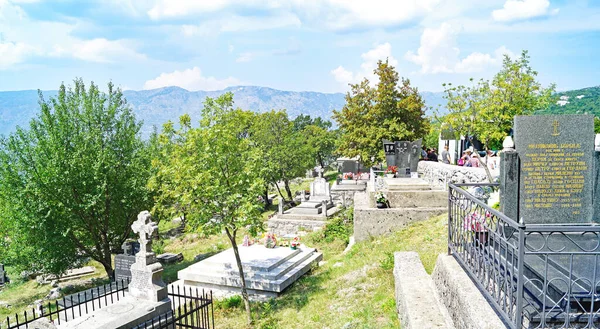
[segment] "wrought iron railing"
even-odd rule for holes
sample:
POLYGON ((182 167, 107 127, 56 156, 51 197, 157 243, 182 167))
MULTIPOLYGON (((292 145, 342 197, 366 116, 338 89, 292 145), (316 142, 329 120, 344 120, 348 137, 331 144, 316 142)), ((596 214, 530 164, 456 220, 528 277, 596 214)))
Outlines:
POLYGON ((524 225, 517 222, 489 206, 483 201, 470 194, 465 188, 480 186, 497 189, 498 184, 449 184, 449 194, 448 251, 453 255, 479 287, 510 328, 600 328, 600 227, 593 225, 524 225))
POLYGON ((44 304, 40 304, 30 310, 15 315, 11 317, 7 317, 5 322, 0 323, 0 329, 14 329, 29 328, 31 323, 41 318, 47 318, 52 322, 59 324, 73 319, 79 317, 84 314, 90 313, 119 301, 123 298, 128 286, 128 280, 121 280, 97 287, 93 289, 68 296, 44 304), (92 294, 91 290, 94 290, 92 294))
MULTIPOLYGON (((94 293, 87 291, 65 297, 32 310, 6 318, 6 322, 0 324, 0 329, 21 329, 34 328, 33 322, 46 318, 55 324, 59 325, 118 302, 126 296, 128 281, 119 281, 99 287, 93 289, 94 293)), ((139 325, 134 329, 172 329, 179 328, 202 329, 214 329, 214 320, 212 292, 188 287, 172 286, 168 287, 168 296, 170 300, 171 306, 169 311, 139 325)))

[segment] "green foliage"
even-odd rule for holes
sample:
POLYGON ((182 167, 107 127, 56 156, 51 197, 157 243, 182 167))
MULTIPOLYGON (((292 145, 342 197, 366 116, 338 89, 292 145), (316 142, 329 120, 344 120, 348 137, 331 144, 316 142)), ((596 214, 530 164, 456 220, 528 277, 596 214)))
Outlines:
POLYGON ((487 80, 481 80, 471 86, 453 86, 449 84, 444 84, 447 102, 447 108, 450 112, 442 120, 449 123, 456 132, 465 136, 475 136, 486 145, 498 145, 508 135, 513 124, 513 116, 532 114, 536 111, 546 108, 550 104, 551 96, 555 88, 554 84, 544 89, 536 79, 537 73, 530 66, 527 51, 523 51, 520 57, 514 60, 505 54, 502 69, 496 74, 491 82, 487 80))
POLYGON ((436 150, 439 146, 439 140, 441 128, 441 122, 433 122, 430 126, 427 134, 424 138, 423 141, 423 145, 428 148, 436 148, 436 150))
POLYGON ((351 235, 353 234, 353 207, 344 209, 341 213, 336 214, 333 218, 328 221, 326 225, 322 230, 317 232, 314 236, 310 237, 309 240, 312 239, 319 241, 324 241, 330 243, 336 240, 340 240, 347 244, 351 235))
MULTIPOLYGON (((244 228, 252 235, 262 230, 261 204, 258 198, 261 194, 265 183, 259 173, 262 155, 249 138, 254 113, 233 108, 233 94, 227 92, 216 99, 207 98, 204 105, 203 116, 199 128, 191 128, 189 117, 182 117, 180 130, 174 131, 171 125, 166 125, 159 139, 163 156, 153 161, 155 175, 148 185, 157 194, 156 203, 161 212, 172 216, 179 215, 184 211, 186 222, 192 229, 199 230, 205 234, 214 234, 225 231, 233 248, 242 284, 244 280, 236 239, 239 229, 244 228)), ((244 284, 241 288, 249 322, 251 321, 248 297, 244 284)))
POLYGON ((358 84, 350 85, 351 89, 346 96, 346 104, 341 111, 334 111, 333 117, 338 123, 341 135, 338 152, 343 155, 349 157, 360 156, 361 161, 367 166, 385 159, 382 144, 382 139, 397 140, 412 140, 424 137, 428 130, 428 123, 425 119, 425 104, 416 87, 411 87, 408 79, 399 79, 398 72, 386 61, 379 61, 374 73, 378 76, 379 81, 376 87, 371 87, 367 78, 358 84))
POLYGON ((592 114, 596 117, 600 117, 600 87, 592 87, 576 90, 567 91, 563 92, 559 92, 553 95, 551 102, 547 108, 541 109, 536 112, 538 114, 582 114, 587 113, 592 114), (562 106, 557 103, 561 96, 568 96, 568 103, 562 106), (579 98, 578 96, 584 96, 579 98))
POLYGON ((300 131, 294 131, 294 123, 290 121, 285 111, 272 111, 254 115, 250 131, 250 138, 254 147, 259 150, 260 154, 259 161, 261 164, 256 172, 263 180, 276 186, 277 182, 284 181, 287 194, 289 201, 293 198, 289 185, 289 181, 297 177, 303 176, 306 169, 314 166, 314 159, 312 155, 312 148, 307 144, 300 131))
POLYGON ((228 310, 229 309, 239 308, 242 304, 242 300, 241 296, 237 295, 236 295, 220 300, 216 300, 215 303, 215 308, 220 309, 228 310))
POLYGON ((119 248, 130 232, 130 226, 138 213, 150 207, 150 196, 145 186, 150 173, 150 158, 144 144, 139 137, 140 123, 136 121, 121 92, 109 83, 107 93, 102 92, 92 83, 87 89, 81 79, 76 79, 72 88, 61 85, 57 97, 45 100, 40 92, 40 112, 36 118, 31 120, 29 129, 18 128, 16 132, 0 141, 0 233, 6 238, 2 239, 2 258, 6 262, 23 269, 52 273, 62 273, 80 258, 90 257, 103 265, 108 275, 113 276, 111 251, 119 248))
POLYGON ((394 267, 394 256, 393 252, 387 251, 384 254, 384 256, 380 263, 380 266, 383 270, 388 271, 392 271, 394 267))

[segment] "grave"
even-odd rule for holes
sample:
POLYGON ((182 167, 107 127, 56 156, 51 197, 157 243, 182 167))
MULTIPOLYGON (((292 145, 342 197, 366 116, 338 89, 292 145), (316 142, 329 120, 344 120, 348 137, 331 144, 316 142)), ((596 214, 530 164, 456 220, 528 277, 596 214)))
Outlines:
POLYGON ((9 282, 9 280, 4 269, 4 264, 1 264, 0 262, 0 285, 3 285, 9 282))
MULTIPOLYGON (((124 297, 112 304, 86 314, 79 314, 77 318, 62 319, 69 322, 61 324, 60 328, 86 329, 101 328, 131 328, 150 320, 171 310, 171 302, 168 297, 166 285, 162 280, 162 265, 157 261, 151 245, 152 237, 157 233, 158 225, 152 221, 149 212, 145 211, 139 214, 137 219, 132 225, 133 232, 139 235, 140 251, 135 255, 136 261, 131 267, 131 274, 132 278, 128 288, 128 292, 124 297)), ((89 307, 87 302, 82 308, 89 307)))
POLYGON ((140 251, 140 246, 139 242, 135 241, 125 241, 122 246, 124 253, 122 254, 115 255, 114 263, 115 267, 115 279, 118 281, 127 281, 131 280, 131 267, 135 262, 135 254, 140 251))
MULTIPOLYGON (((600 214, 595 210, 600 204, 596 196, 600 153, 594 149, 594 119, 592 115, 544 115, 540 116, 517 116, 514 120, 514 144, 509 137, 504 144, 504 150, 501 156, 500 177, 501 211, 507 216, 528 226, 533 233, 525 235, 525 250, 539 252, 525 255, 524 260, 526 281, 524 286, 526 299, 532 320, 544 305, 559 305, 559 309, 585 310, 600 299, 600 289, 595 280, 600 272, 600 263, 594 253, 600 252, 600 237, 594 233, 600 214), (589 234, 582 234, 587 228, 591 229, 589 234), (546 230, 553 233, 537 233, 546 230)), ((506 229, 510 241, 517 244, 517 237, 506 229)), ((507 252, 501 247, 492 250, 502 256, 507 252)), ((564 315, 557 312, 553 321, 559 321, 564 315)), ((492 238, 490 245, 495 243, 492 238)))
MULTIPOLYGON (((322 254, 311 248, 302 245, 294 251, 288 247, 267 248, 262 245, 253 245, 251 246, 238 246, 248 292, 256 298, 275 297, 309 270, 313 264, 322 260, 322 254)), ((178 281, 173 285, 179 285, 211 289, 217 293, 240 293, 241 284, 238 268, 232 248, 218 254, 205 259, 178 272, 178 281)))
POLYGON ((397 176, 402 177, 411 177, 411 173, 417 173, 419 160, 421 155, 422 139, 414 141, 395 141, 395 142, 383 139, 383 144, 384 150, 386 157, 386 164, 389 166, 398 166, 398 172, 397 176))
POLYGON ((157 260, 162 264, 170 264, 179 262, 183 260, 183 255, 180 253, 176 254, 170 253, 164 253, 162 254, 157 256, 157 260))

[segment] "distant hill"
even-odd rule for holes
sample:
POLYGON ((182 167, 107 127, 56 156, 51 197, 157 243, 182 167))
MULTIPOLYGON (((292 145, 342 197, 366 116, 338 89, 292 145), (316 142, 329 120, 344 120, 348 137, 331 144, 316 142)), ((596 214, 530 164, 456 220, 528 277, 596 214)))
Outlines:
MULTIPOLYGON (((137 118, 144 121, 143 133, 146 137, 155 125, 159 128, 169 120, 176 122, 181 115, 187 113, 192 117, 193 122, 197 122, 200 118, 202 105, 206 97, 216 97, 226 92, 230 91, 234 93, 235 106, 259 112, 264 112, 273 109, 286 109, 289 115, 293 118, 301 114, 307 114, 313 117, 320 117, 330 120, 333 110, 339 110, 345 105, 345 94, 339 93, 297 92, 276 90, 271 88, 252 86, 237 86, 218 91, 190 91, 177 87, 167 87, 158 89, 137 91, 130 90, 124 91, 124 95, 134 112, 137 118)), ((0 92, 0 134, 5 135, 14 131, 17 125, 23 127, 28 126, 28 122, 38 113, 39 109, 37 91, 28 90, 26 91, 12 91, 0 92)), ((427 113, 429 116, 439 104, 446 105, 441 93, 421 92, 428 108, 427 113)), ((56 95, 57 91, 43 91, 44 97, 48 98, 56 95)))
POLYGON ((539 114, 575 114, 579 113, 581 114, 588 113, 600 117, 600 86, 592 87, 576 90, 566 91, 556 93, 553 102, 549 108, 545 110, 536 112, 539 114))

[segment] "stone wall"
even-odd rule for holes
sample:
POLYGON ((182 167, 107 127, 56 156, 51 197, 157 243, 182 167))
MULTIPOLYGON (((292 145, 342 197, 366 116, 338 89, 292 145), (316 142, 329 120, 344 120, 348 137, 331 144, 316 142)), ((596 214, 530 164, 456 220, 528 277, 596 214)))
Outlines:
MULTIPOLYGON (((478 167, 466 167, 441 163, 442 162, 424 161, 419 161, 418 172, 422 175, 423 179, 430 181, 435 185, 444 185, 445 183, 444 177, 446 177, 446 181, 450 183, 488 183, 488 179, 484 168, 478 167)), ((492 178, 495 180, 499 175, 499 171, 497 170, 491 172, 492 178)))
POLYGON ((369 193, 365 192, 356 192, 354 199, 354 237, 357 242, 366 240, 373 237, 389 234, 402 228, 413 222, 425 220, 437 215, 439 215, 447 211, 447 207, 430 207, 408 208, 393 208, 379 209, 370 207, 369 193))
POLYGON ((279 236, 283 236, 289 234, 297 234, 300 232, 311 232, 319 230, 323 228, 326 224, 325 220, 321 221, 317 220, 305 220, 283 219, 275 219, 277 218, 268 220, 268 231, 273 233, 279 236))
POLYGON ((508 328, 492 308, 486 299, 468 276, 463 269, 452 256, 441 254, 438 258, 432 276, 436 290, 441 301, 446 308, 456 328, 473 329, 503 329, 508 328))

